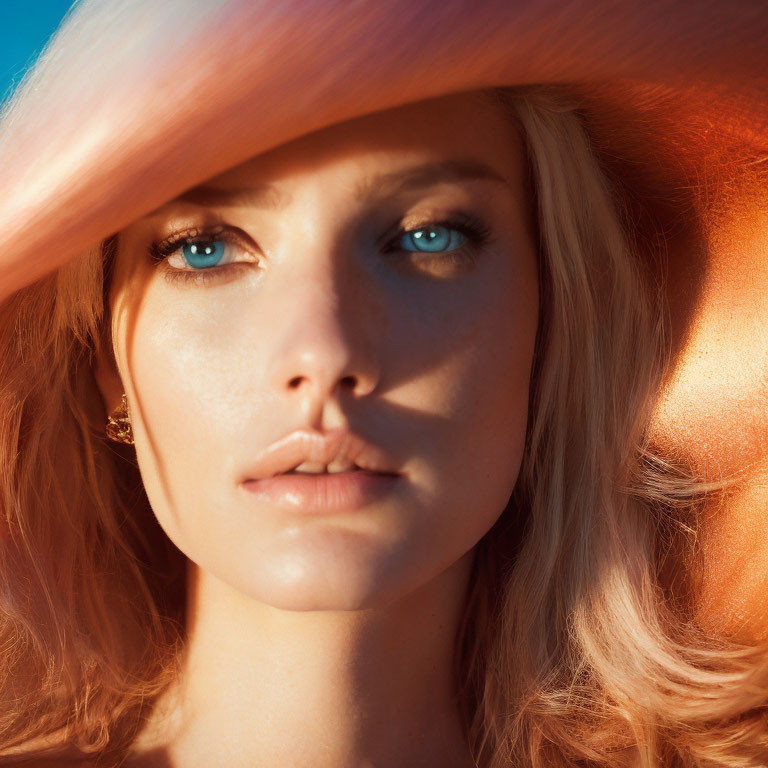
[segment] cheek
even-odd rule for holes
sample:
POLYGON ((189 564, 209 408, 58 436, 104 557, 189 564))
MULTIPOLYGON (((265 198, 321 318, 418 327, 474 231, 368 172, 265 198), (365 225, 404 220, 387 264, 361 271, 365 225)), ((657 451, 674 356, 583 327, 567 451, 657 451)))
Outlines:
POLYGON ((422 325, 421 348, 430 350, 439 365, 425 367, 421 376, 408 384, 402 395, 420 401, 435 417, 422 455, 431 456, 434 473, 429 475, 430 491, 446 500, 484 533, 501 513, 515 485, 523 453, 527 422, 531 372, 538 317, 538 298, 535 272, 492 276, 478 291, 422 325), (473 510, 474 516, 465 515, 468 508, 473 510))
MULTIPOLYGON (((132 411, 137 457, 148 496, 165 529, 179 545, 181 515, 192 515, 205 495, 207 511, 219 505, 223 511, 231 501, 227 496, 238 458, 248 454, 249 446, 243 444, 244 418, 250 410, 249 425, 256 425, 260 403, 252 396, 260 391, 259 381, 254 380, 256 349, 252 355, 243 354, 238 339, 238 327, 225 301, 214 307, 210 298, 194 301, 171 295, 167 288, 150 286, 145 295, 134 326, 129 332, 129 322, 118 337, 123 342, 122 357, 126 370, 123 375, 132 411)), ((250 434, 252 450, 259 442, 259 434, 250 434)))

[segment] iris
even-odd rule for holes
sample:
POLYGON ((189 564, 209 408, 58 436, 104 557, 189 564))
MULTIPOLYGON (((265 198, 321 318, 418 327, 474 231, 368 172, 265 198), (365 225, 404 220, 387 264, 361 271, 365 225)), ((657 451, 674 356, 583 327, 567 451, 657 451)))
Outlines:
POLYGON ((416 248, 410 248, 403 246, 406 250, 419 250, 423 248, 425 252, 435 253, 454 249, 459 247, 465 243, 467 239, 460 231, 440 226, 417 229, 404 233, 401 243, 405 241, 406 238, 410 238, 411 242, 416 244, 416 248), (454 241, 458 239, 458 243, 454 241))
POLYGON ((198 241, 187 243, 182 246, 182 253, 186 261, 191 267, 200 268, 215 266, 221 259, 224 253, 225 247, 225 243, 220 240, 214 240, 210 241, 198 241))

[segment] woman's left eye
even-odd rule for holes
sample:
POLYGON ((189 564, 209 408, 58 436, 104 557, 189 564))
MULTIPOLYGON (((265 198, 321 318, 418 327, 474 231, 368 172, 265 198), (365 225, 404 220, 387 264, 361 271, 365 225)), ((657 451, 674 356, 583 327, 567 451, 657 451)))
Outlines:
POLYGON ((475 261, 481 249, 491 241, 491 231, 489 226, 472 215, 460 212, 440 221, 426 222, 420 226, 407 230, 401 230, 395 234, 386 250, 410 254, 414 263, 422 266, 459 265, 471 264, 475 261))
POLYGON ((400 238, 400 247, 404 250, 411 250, 424 253, 437 253, 454 250, 467 243, 468 237, 460 231, 444 226, 438 225, 424 227, 404 232, 400 238))

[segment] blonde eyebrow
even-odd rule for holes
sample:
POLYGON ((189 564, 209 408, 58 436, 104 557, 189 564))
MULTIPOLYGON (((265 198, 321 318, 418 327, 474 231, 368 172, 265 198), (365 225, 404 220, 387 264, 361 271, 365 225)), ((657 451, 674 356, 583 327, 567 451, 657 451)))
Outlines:
MULTIPOLYGON (((430 163, 404 170, 378 175, 359 184, 355 190, 359 199, 385 198, 442 183, 478 180, 493 181, 512 188, 509 181, 488 164, 470 157, 430 163)), ((242 187, 218 187, 205 184, 190 188, 169 203, 181 202, 206 207, 248 207, 269 210, 280 210, 290 203, 290 196, 271 183, 258 183, 242 187)))

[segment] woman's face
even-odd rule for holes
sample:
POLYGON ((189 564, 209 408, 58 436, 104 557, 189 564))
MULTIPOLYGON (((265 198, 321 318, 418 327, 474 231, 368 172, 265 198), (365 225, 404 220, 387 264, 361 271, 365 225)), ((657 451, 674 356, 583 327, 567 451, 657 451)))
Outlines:
POLYGON ((512 123, 480 94, 460 94, 415 104, 336 125, 281 146, 227 171, 120 232, 110 301, 117 373, 99 376, 109 408, 118 406, 121 392, 127 393, 140 472, 154 512, 169 537, 196 565, 253 598, 286 609, 362 608, 413 590, 466 555, 499 517, 515 485, 523 455, 533 351, 538 317, 537 265, 522 141, 512 123), (310 513, 290 497, 278 503, 253 492, 254 461, 272 444, 301 428, 319 433, 347 428, 384 453, 396 478, 376 497, 351 509, 310 513))

